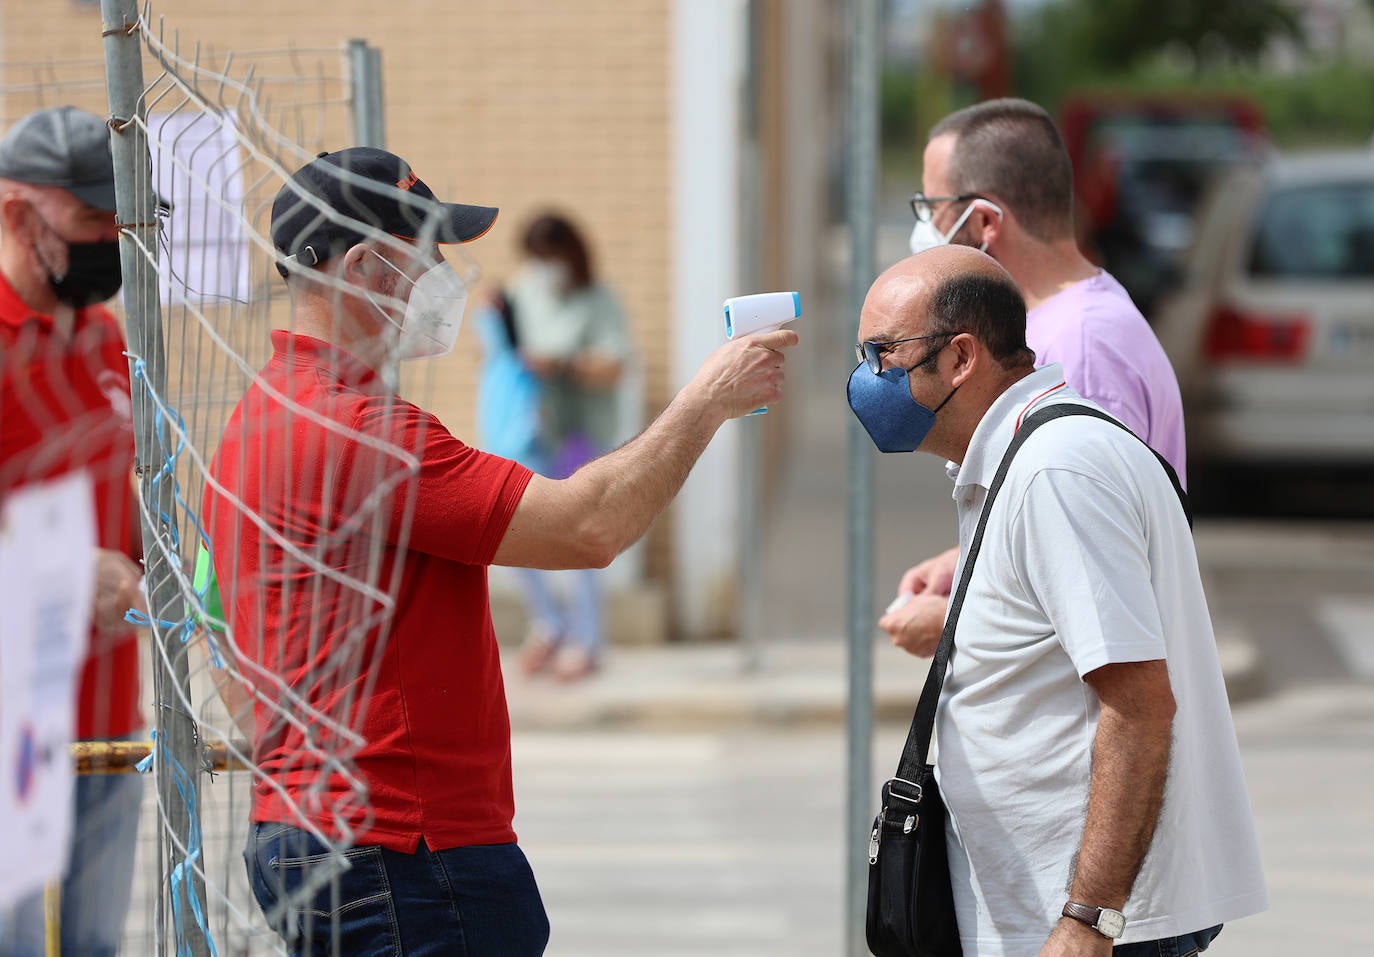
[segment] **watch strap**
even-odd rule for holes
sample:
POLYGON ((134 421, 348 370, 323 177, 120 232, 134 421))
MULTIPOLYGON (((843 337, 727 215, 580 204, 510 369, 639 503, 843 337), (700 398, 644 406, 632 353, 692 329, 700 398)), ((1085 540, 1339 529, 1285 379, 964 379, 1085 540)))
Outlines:
MULTIPOLYGON (((1085 924, 1104 936, 1113 939, 1120 936, 1120 932, 1113 934, 1106 933, 1099 925, 1104 911, 1110 909, 1097 907, 1072 901, 1067 901, 1064 906, 1061 915, 1085 924)), ((1120 912, 1111 912, 1119 915, 1120 912)))

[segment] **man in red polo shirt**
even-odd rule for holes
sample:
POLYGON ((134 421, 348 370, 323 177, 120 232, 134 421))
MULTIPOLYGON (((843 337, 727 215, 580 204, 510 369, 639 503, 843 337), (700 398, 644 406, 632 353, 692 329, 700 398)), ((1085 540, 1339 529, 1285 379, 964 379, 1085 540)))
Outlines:
MULTIPOLYGON (((19 121, 0 142, 0 498, 15 487, 85 469, 93 482, 97 523, 97 601, 87 657, 81 675, 76 731, 81 740, 122 739, 140 731, 138 644, 135 631, 122 620, 126 609, 140 605, 137 522, 132 491, 134 455, 129 376, 124 340, 113 316, 100 304, 118 292, 121 280, 109 131, 103 119, 71 107, 42 110, 19 121)), ((77 778, 72 849, 62 887, 62 953, 115 955, 129 903, 142 787, 137 775, 92 775, 77 778)), ((0 954, 44 954, 43 895, 37 895, 19 905, 1 924, 0 954)))
POLYGON ((274 353, 234 412, 213 462, 204 508, 223 605, 239 661, 256 697, 254 826, 246 856, 256 898, 293 953, 491 955, 530 957, 544 952, 549 926, 533 875, 514 839, 509 718, 488 601, 487 565, 555 568, 603 566, 641 536, 673 496, 721 423, 777 399, 790 330, 733 341, 718 349, 643 435, 564 480, 549 480, 460 442, 433 416, 393 394, 378 373, 389 360, 442 355, 453 347, 467 292, 436 244, 471 241, 491 228, 496 209, 441 203, 401 158, 380 150, 356 148, 320 156, 290 178, 274 202, 271 232, 292 298, 292 331, 273 332, 274 353), (345 870, 312 831, 348 847, 345 870))

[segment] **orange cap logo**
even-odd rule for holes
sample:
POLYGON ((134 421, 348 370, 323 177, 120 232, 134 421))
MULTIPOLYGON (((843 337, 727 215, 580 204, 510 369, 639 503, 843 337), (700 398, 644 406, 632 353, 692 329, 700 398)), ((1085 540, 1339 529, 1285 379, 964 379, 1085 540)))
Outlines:
POLYGON ((409 191, 418 181, 418 176, 412 169, 408 176, 404 179, 397 182, 396 185, 401 190, 409 191))

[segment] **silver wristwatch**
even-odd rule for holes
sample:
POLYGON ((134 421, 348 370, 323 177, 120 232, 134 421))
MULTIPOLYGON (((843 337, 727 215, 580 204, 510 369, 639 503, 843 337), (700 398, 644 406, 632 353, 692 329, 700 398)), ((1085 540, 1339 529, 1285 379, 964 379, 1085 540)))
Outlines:
POLYGON ((1062 916, 1076 920, 1089 926, 1103 936, 1113 940, 1120 938, 1123 934, 1126 926, 1126 918, 1121 911, 1108 908, 1095 907, 1069 900, 1063 907, 1062 916))

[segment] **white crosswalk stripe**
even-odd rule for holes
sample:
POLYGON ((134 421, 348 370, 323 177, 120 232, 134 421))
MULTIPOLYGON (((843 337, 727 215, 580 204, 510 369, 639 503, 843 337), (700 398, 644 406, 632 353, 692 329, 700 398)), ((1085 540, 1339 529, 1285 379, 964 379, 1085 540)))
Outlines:
POLYGON ((1374 677, 1374 599, 1336 598, 1325 598, 1317 603, 1315 614, 1327 633, 1327 637, 1350 668, 1352 676, 1365 677, 1374 677))

